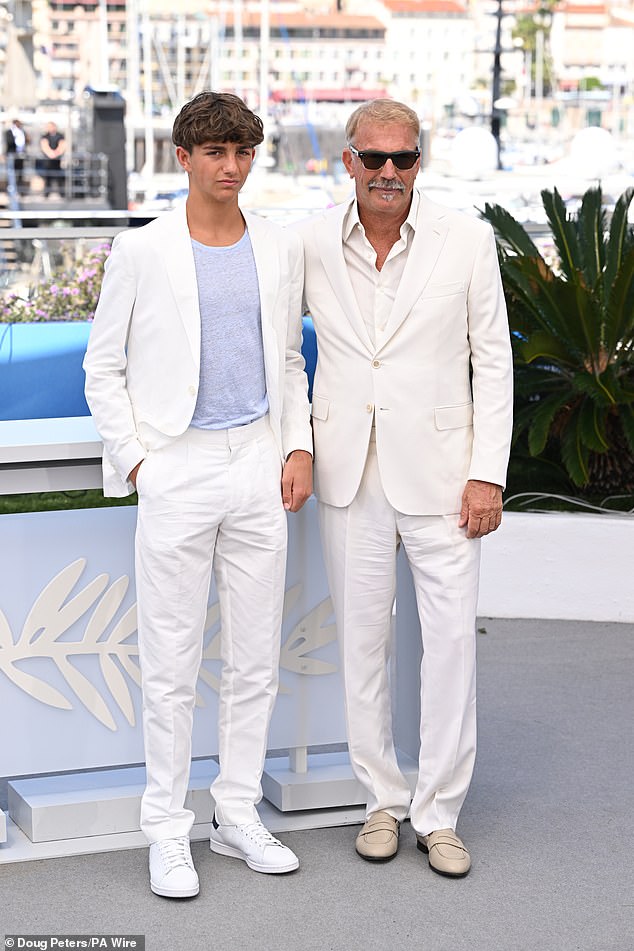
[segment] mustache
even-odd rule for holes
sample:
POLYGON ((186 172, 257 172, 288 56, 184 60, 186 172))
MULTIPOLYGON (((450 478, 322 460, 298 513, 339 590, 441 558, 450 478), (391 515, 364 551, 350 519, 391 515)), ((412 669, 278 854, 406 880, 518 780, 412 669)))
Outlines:
POLYGON ((368 189, 379 188, 386 190, 404 191, 405 188, 404 184, 396 180, 391 179, 387 180, 381 179, 376 179, 368 185, 368 189))

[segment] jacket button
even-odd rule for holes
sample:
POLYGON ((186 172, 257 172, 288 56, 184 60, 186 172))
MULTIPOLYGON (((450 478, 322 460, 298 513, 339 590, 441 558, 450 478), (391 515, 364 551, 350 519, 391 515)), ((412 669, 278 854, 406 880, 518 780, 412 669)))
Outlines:
POLYGON ((378 368, 382 365, 381 364, 379 360, 373 360, 372 363, 372 367, 374 368, 378 368))

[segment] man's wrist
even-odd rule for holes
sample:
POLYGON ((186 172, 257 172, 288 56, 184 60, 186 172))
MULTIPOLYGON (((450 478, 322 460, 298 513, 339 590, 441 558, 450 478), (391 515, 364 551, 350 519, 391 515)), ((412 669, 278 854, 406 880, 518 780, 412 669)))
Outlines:
POLYGON ((313 457, 311 452, 303 449, 296 449, 291 451, 287 454, 285 462, 287 461, 295 454, 302 454, 307 456, 311 461, 313 457))

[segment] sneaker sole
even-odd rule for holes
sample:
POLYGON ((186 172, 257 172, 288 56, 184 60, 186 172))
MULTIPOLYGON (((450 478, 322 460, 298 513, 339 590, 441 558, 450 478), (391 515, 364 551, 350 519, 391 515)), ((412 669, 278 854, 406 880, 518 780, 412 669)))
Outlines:
POLYGON ((199 893, 199 885, 195 889, 173 890, 175 889, 162 888, 150 881, 151 892, 161 897, 173 898, 175 899, 196 897, 199 893))
POLYGON ((275 867, 259 865, 248 858, 243 852, 238 849, 212 839, 210 839, 210 847, 211 851, 225 856, 239 859, 245 862, 254 871, 266 874, 284 874, 296 870, 299 866, 299 859, 285 866, 275 867))

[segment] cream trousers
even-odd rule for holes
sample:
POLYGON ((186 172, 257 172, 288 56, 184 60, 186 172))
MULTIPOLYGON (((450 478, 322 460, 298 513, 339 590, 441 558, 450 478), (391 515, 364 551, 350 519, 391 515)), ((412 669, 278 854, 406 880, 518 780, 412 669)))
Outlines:
POLYGON ((258 818, 254 806, 261 798, 261 780, 269 722, 277 690, 286 554, 286 518, 280 491, 281 461, 266 417, 250 425, 222 431, 204 431, 191 428, 168 445, 150 453, 141 466, 137 483, 139 499, 136 539, 136 578, 147 783, 141 806, 141 827, 150 842, 189 834, 194 814, 184 807, 189 778, 193 714, 213 566, 220 607, 222 672, 218 711, 220 773, 211 788, 219 823, 244 824, 258 818))
POLYGON ((392 509, 382 488, 375 443, 371 441, 361 486, 349 507, 319 506, 323 550, 335 611, 342 661, 350 757, 355 773, 367 791, 367 815, 382 809, 403 820, 409 811, 413 827, 421 836, 442 828, 455 828, 472 776, 476 751, 475 620, 479 574, 480 540, 470 540, 458 525, 458 516, 409 516, 392 509), (410 788, 397 763, 392 732, 389 662, 391 650, 391 618, 396 586, 396 553, 399 540, 403 545, 413 574, 424 649, 421 670, 421 745, 416 789, 410 809, 410 788))

